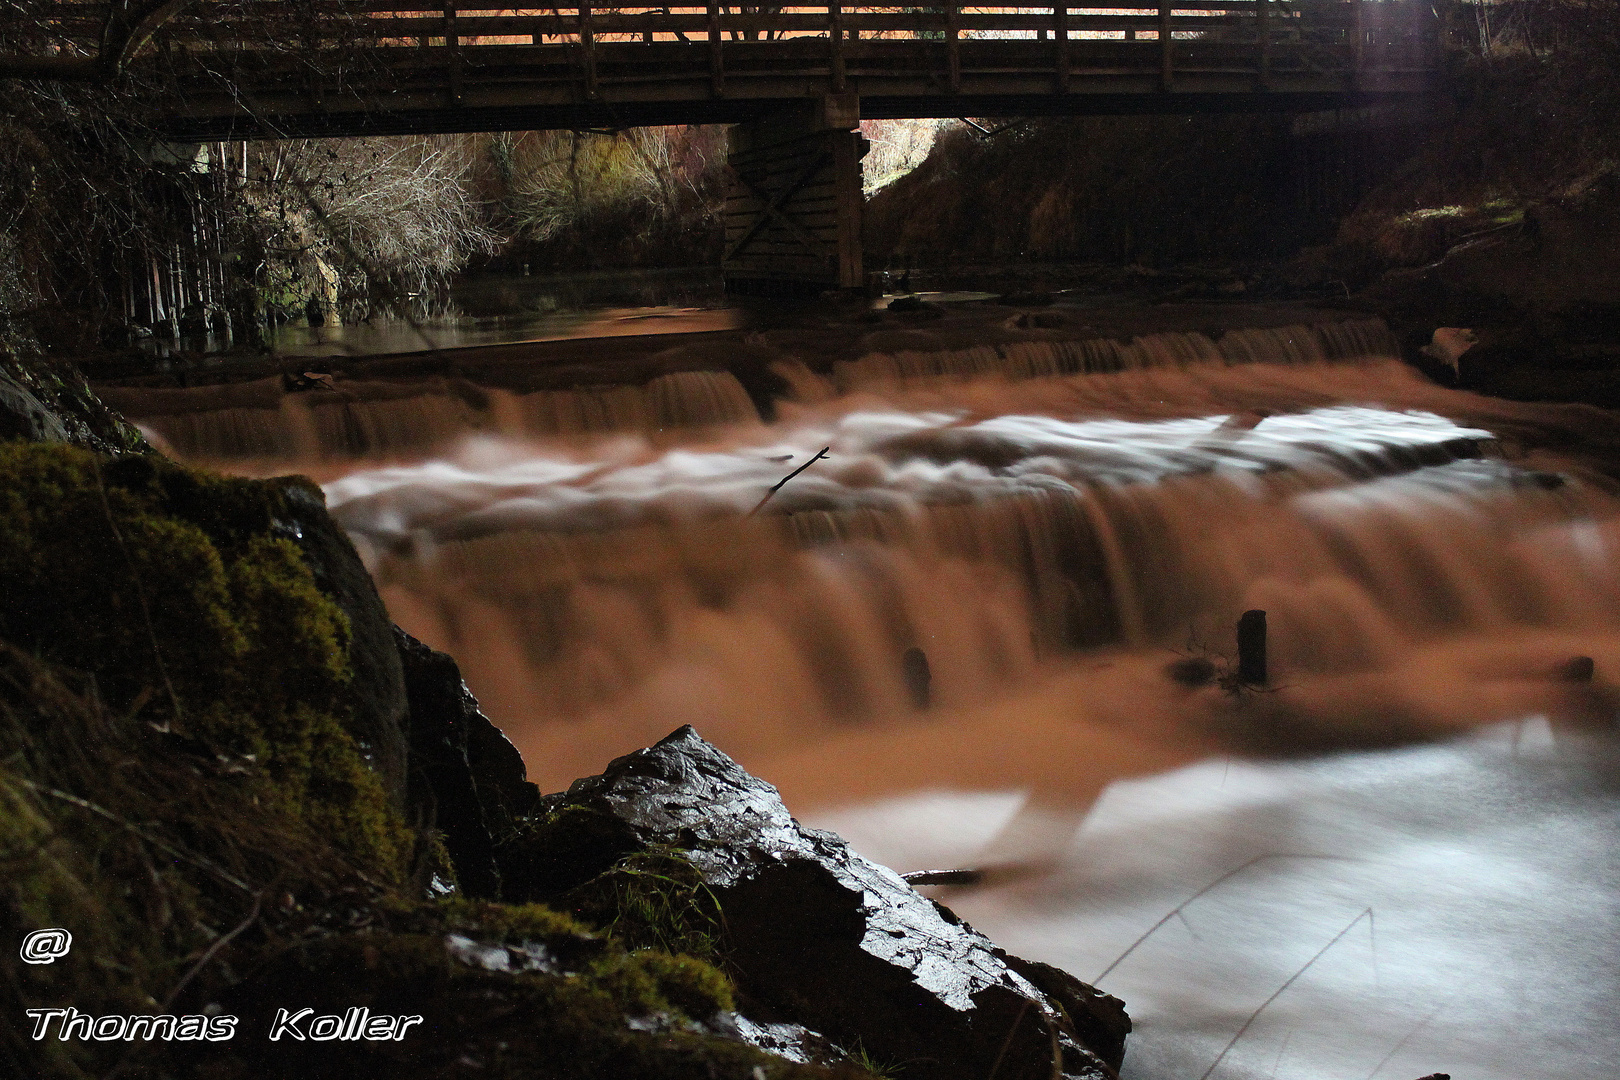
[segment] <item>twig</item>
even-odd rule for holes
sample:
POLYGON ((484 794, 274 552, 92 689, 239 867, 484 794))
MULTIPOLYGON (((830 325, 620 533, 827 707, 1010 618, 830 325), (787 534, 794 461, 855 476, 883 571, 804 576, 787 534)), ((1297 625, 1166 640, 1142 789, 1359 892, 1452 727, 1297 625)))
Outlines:
POLYGON ((213 942, 170 992, 161 1005, 159 1011, 165 1013, 189 983, 225 945, 229 943, 255 923, 259 917, 265 892, 274 887, 275 883, 254 894, 253 903, 247 918, 233 929, 213 942))
POLYGON ((1373 910, 1369 907, 1357 915, 1330 941, 1288 979, 1250 1015, 1199 1079, 1206 1080, 1267 1007, 1280 997, 1290 986, 1302 976, 1324 955, 1364 918, 1371 917, 1373 910))
POLYGON ((1449 997, 1440 1002, 1387 1053, 1367 1076, 1365 1080, 1373 1080, 1396 1055, 1422 1030, 1427 1026, 1450 1001, 1449 997))
POLYGON ((1090 982, 1097 984, 1114 970, 1151 936, 1174 918, 1183 917, 1184 909, 1220 885, 1260 862, 1272 859, 1316 859, 1339 860, 1345 857, 1309 854, 1272 853, 1257 856, 1213 880, 1169 912, 1142 934, 1102 972, 1090 982))
MULTIPOLYGON (((212 959, 222 948, 244 932, 257 921, 261 913, 263 896, 279 882, 279 878, 254 895, 252 907, 246 919, 232 930, 215 940, 170 992, 158 1008, 159 1013, 166 1014, 187 985, 212 959)), ((140 1051, 151 1043, 131 1045, 101 1080, 113 1080, 123 1073, 140 1051)))
POLYGON ((765 504, 775 494, 787 483, 817 461, 827 458, 830 451, 830 446, 824 448, 808 461, 794 470, 775 485, 771 487, 764 497, 745 515, 745 519, 754 516, 765 504))

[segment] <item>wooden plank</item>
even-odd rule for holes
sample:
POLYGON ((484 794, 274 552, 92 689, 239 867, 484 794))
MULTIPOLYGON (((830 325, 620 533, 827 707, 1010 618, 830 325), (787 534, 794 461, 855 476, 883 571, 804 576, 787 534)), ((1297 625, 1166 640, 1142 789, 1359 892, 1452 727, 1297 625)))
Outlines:
POLYGON ((710 78, 710 95, 717 98, 723 95, 724 72, 722 50, 719 8, 715 0, 710 0, 707 6, 707 17, 706 24, 710 78))
POLYGON ((1168 94, 1173 89, 1174 69, 1172 18, 1172 9, 1170 0, 1159 0, 1158 21, 1160 63, 1160 90, 1168 94))
POLYGON ((578 9, 579 39, 581 48, 585 98, 593 101, 598 95, 595 47, 592 23, 592 9, 589 2, 581 2, 578 9))
MULTIPOLYGON (((789 221, 779 210, 780 205, 793 195, 801 184, 810 180, 813 174, 823 166, 819 159, 804 168, 798 182, 784 186, 769 194, 767 203, 762 212, 755 217, 752 227, 728 248, 724 258, 730 258, 746 245, 751 237, 769 220, 773 218, 785 222, 789 221)), ((733 170, 730 175, 742 183, 747 183, 733 170)), ((814 244, 813 239, 807 239, 807 243, 814 244)), ((759 196, 765 193, 756 192, 759 196)))
POLYGON ((846 77, 843 54, 844 44, 844 31, 841 16, 842 12, 841 5, 837 0, 830 0, 828 7, 829 62, 831 70, 830 84, 833 94, 845 93, 846 77))
POLYGON ((1067 94, 1069 90, 1069 75, 1068 16, 1069 10, 1064 0, 1060 0, 1054 8, 1054 29, 1056 80, 1058 94, 1067 94))

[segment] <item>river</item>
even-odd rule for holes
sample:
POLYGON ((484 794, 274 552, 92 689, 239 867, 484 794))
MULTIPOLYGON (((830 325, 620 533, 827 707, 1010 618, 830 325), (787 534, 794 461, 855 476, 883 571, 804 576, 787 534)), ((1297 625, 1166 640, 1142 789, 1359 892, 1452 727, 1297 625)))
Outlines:
POLYGON ((1126 1080, 1406 1079, 1442 1070, 1472 1080, 1565 1080, 1612 1075, 1620 1044, 1615 1027, 1617 790, 1611 734, 1620 696, 1619 432, 1597 409, 1505 403, 1439 387, 1402 364, 1383 324, 1360 315, 1092 337, 1078 327, 979 345, 971 333, 869 326, 836 347, 741 331, 657 354, 638 381, 548 383, 537 368, 485 379, 465 363, 426 379, 357 372, 296 393, 274 378, 222 388, 126 391, 112 399, 184 457, 251 475, 297 470, 319 478, 401 626, 458 659, 472 688, 549 791, 687 723, 781 789, 792 810, 898 869, 991 866, 986 885, 941 897, 1007 949, 1057 964, 1126 999, 1135 1019, 1126 1080), (1246 610, 1267 612, 1269 680, 1239 681, 1233 628, 1246 610))

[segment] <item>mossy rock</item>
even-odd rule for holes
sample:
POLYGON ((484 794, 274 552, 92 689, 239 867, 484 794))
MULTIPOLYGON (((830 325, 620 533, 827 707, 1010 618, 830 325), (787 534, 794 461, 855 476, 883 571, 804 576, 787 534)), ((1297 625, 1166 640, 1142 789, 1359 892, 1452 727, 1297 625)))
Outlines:
POLYGON ((136 428, 100 401, 79 372, 69 365, 25 354, 0 344, 0 439, 23 438, 64 441, 110 454, 154 452, 136 428))
POLYGON ((358 719, 366 707, 354 688, 349 617, 319 588, 300 551, 291 499, 309 497, 304 480, 248 481, 213 476, 148 456, 105 458, 73 446, 0 442, 0 638, 54 663, 90 674, 100 698, 117 711, 198 740, 217 753, 252 764, 266 782, 263 794, 384 878, 399 878, 408 863, 413 843, 374 764, 376 738, 358 719))
POLYGON ((14 965, 13 978, 0 981, 0 1009, 14 1021, 0 1026, 0 1075, 45 1080, 84 1080, 116 1074, 128 1080, 311 1080, 380 1076, 411 1080, 466 1075, 507 1079, 758 1080, 871 1080, 861 1069, 799 1066, 734 1039, 732 983, 712 963, 655 949, 634 948, 547 906, 460 899, 428 901, 365 877, 329 841, 277 806, 256 804, 251 771, 208 752, 202 744, 110 712, 59 671, 0 643, 0 852, 8 861, 0 882, 0 937, 15 942, 34 927, 67 926, 75 933, 72 954, 51 965, 14 965), (222 1013, 239 1018, 235 1037, 226 1042, 104 1042, 31 1038, 24 1010, 71 1006, 92 1016, 222 1013), (277 1009, 343 1016, 351 1008, 424 1019, 396 1042, 267 1040, 277 1009))
POLYGON ((756 1080, 760 1069, 773 1080, 871 1080, 868 1073, 853 1066, 830 1068, 796 1065, 719 1033, 733 1002, 730 981, 714 967, 693 958, 652 950, 629 950, 541 907, 451 902, 393 911, 384 924, 362 933, 305 943, 280 955, 258 978, 225 998, 225 1006, 241 1018, 251 1055, 236 1045, 197 1051, 212 1077, 296 1078, 306 1080, 355 1075, 472 1075, 510 1080, 557 1077, 623 1080, 756 1080), (278 1009, 313 1008, 317 1014, 339 1014, 358 1005, 381 1015, 420 1014, 425 1022, 399 1042, 263 1043, 278 1009))

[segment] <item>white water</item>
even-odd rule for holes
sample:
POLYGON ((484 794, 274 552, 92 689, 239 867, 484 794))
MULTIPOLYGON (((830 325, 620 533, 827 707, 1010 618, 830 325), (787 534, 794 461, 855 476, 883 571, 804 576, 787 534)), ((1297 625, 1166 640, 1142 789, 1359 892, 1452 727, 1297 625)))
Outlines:
MULTIPOLYGON (((871 356, 820 376, 783 370, 800 392, 772 425, 690 409, 688 435, 634 433, 647 419, 591 427, 430 423, 436 443, 467 427, 500 430, 403 464, 349 462, 325 439, 301 444, 403 627, 457 657, 475 693, 523 751, 533 778, 552 790, 685 722, 781 787, 795 811, 816 813, 898 867, 976 861, 1017 800, 983 793, 1032 790, 1053 820, 992 855, 1049 857, 1052 873, 953 901, 1002 943, 1089 977, 1196 889, 1256 856, 1307 852, 1336 859, 1269 860, 1156 935, 1104 981, 1142 1020, 1127 1075, 1154 1080, 1199 1076, 1251 1011, 1360 911, 1372 907, 1382 943, 1375 993, 1366 984, 1371 938, 1360 924, 1258 1020, 1213 1075, 1395 1077, 1442 1070, 1483 1078, 1601 1076, 1582 1063, 1613 1060, 1614 1033, 1591 1019, 1612 1000, 1614 804, 1606 761, 1572 733, 1612 726, 1620 661, 1620 506, 1582 455, 1606 451, 1613 423, 1596 411, 1507 405, 1431 386, 1395 361, 1357 356, 1382 340, 1365 328, 1160 336, 1102 348, 871 356), (1269 612, 1273 690, 1236 694, 1173 683, 1164 666, 1191 652, 1230 664, 1233 622, 1250 607, 1269 612), (1429 743, 1531 718, 1570 746, 1566 762, 1538 743, 1518 758, 1497 742, 1429 743), (910 648, 929 657, 932 705, 919 711, 904 675, 910 648), (831 451, 749 516, 771 485, 826 446, 831 451), (1595 658, 1592 685, 1555 677, 1572 656, 1595 658), (521 439, 522 432, 610 430, 618 435, 521 439), (1576 972, 1554 988, 1546 953, 1576 972), (1069 830, 1107 792, 1078 837, 1069 830)), ((202 419, 193 446, 223 443, 202 419)), ((417 394, 443 411, 464 398, 417 394)))

